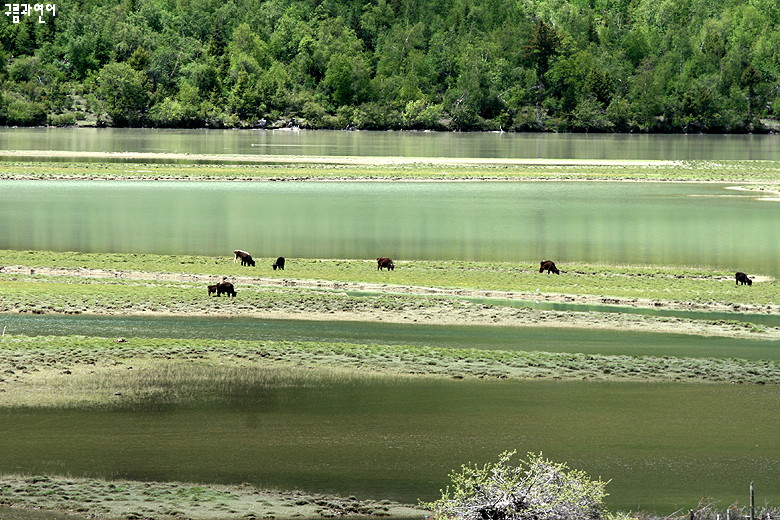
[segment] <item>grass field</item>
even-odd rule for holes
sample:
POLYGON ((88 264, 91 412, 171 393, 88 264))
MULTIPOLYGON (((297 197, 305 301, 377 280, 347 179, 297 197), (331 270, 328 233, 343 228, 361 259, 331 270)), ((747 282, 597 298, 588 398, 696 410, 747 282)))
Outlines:
MULTIPOLYGON (((134 254, 96 254, 69 252, 14 251, 3 250, 0 254, 0 266, 20 266, 34 270, 35 274, 0 274, 0 305, 5 302, 5 311, 18 304, 29 305, 47 298, 56 299, 62 297, 90 300, 98 296, 132 302, 142 298, 166 300, 173 297, 164 290, 155 290, 154 279, 142 283, 125 277, 122 273, 137 272, 204 276, 219 280, 224 276, 234 279, 246 278, 248 282, 267 280, 313 280, 350 283, 395 286, 430 287, 477 291, 507 291, 531 294, 583 295, 597 297, 723 304, 728 307, 737 304, 757 306, 775 306, 780 304, 780 283, 769 277, 748 287, 734 284, 734 273, 697 267, 617 266, 573 264, 560 266, 562 275, 540 274, 535 261, 513 263, 448 261, 398 261, 394 272, 377 271, 375 260, 345 259, 287 259, 286 271, 273 271, 273 258, 257 258, 257 268, 242 267, 229 257, 134 254), (56 269, 102 271, 89 274, 98 278, 78 276, 41 276, 46 268, 56 269), (22 291, 38 295, 35 300, 22 297, 22 291), (110 293, 100 287, 106 284, 113 285, 110 293)), ((193 280, 181 275, 179 281, 193 280)))
POLYGON ((345 343, 133 338, 122 342, 106 338, 5 336, 0 341, 0 391, 0 407, 132 406, 150 400, 172 404, 191 404, 222 399, 245 388, 278 387, 306 382, 321 385, 412 377, 502 379, 535 379, 711 383, 780 384, 780 361, 673 357, 595 355, 526 351, 489 351, 473 349, 383 345, 358 345, 345 343), (120 404, 115 395, 122 395, 120 404))

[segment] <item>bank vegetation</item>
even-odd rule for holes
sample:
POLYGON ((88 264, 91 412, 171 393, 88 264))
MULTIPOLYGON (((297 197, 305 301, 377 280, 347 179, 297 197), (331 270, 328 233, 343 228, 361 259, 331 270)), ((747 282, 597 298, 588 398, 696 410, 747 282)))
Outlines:
POLYGON ((780 100, 776 87, 780 77, 779 13, 773 0, 711 2, 704 0, 595 0, 536 0, 525 2, 505 0, 409 1, 275 0, 271 1, 155 0, 69 0, 56 3, 56 10, 18 16, 18 23, 5 23, 0 31, 0 125, 90 125, 228 128, 298 126, 309 128, 643 132, 760 132, 773 130, 780 100))

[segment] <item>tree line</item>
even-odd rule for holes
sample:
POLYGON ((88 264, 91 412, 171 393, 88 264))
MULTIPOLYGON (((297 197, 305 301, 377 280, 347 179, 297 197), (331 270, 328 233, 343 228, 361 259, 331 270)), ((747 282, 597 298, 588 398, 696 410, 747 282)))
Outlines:
POLYGON ((57 125, 88 124, 116 126, 246 128, 294 122, 308 128, 643 132, 755 132, 767 130, 780 107, 780 4, 772 0, 421 0, 66 0, 57 2, 56 15, 24 16, 14 24, 7 15, 0 27, 0 125, 57 125))

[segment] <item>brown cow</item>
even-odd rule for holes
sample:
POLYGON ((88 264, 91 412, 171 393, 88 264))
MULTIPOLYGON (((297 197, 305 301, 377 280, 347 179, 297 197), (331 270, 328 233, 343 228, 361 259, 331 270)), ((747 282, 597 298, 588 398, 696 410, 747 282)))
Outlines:
POLYGON ((741 284, 743 285, 748 284, 746 285, 752 286, 752 280, 745 273, 741 272, 736 272, 735 276, 736 280, 735 286, 736 285, 741 284))
POLYGON ((546 270, 548 274, 553 273, 560 274, 560 270, 556 267, 554 262, 550 260, 544 260, 540 264, 539 274, 546 270))
POLYGON ((388 270, 394 270, 394 264, 392 259, 385 257, 379 257, 381 258, 377 258, 378 267, 376 268, 381 271, 384 267, 388 270))
POLYGON ((210 296, 218 292, 218 285, 216 284, 214 285, 209 285, 208 288, 208 295, 210 296))
POLYGON ((225 281, 221 281, 217 286, 217 296, 219 297, 224 293, 231 297, 235 297, 237 293, 236 292, 232 283, 225 281))

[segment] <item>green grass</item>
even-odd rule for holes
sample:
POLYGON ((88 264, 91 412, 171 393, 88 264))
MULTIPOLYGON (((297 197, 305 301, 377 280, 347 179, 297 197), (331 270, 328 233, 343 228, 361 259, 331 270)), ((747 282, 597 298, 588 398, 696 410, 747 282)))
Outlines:
POLYGON ((121 406, 134 406, 151 402, 173 404, 199 404, 251 395, 260 388, 275 388, 292 385, 321 387, 333 384, 363 384, 409 377, 441 377, 459 379, 539 379, 637 381, 655 382, 666 381, 772 384, 780 384, 780 362, 726 359, 598 355, 516 351, 490 351, 471 349, 376 345, 358 345, 345 343, 131 338, 121 344, 112 339, 77 336, 43 337, 4 336, 0 341, 0 406, 60 407, 117 404, 115 395, 122 394, 121 406))
MULTIPOLYGON (((47 301, 49 306, 61 306, 69 299, 76 308, 92 305, 93 300, 135 304, 142 302, 167 306, 183 299, 199 301, 204 284, 130 280, 116 276, 114 271, 139 271, 151 273, 174 273, 213 276, 214 282, 222 277, 258 277, 282 280, 320 280, 332 282, 401 285, 469 290, 508 291, 532 294, 563 294, 621 298, 705 303, 771 305, 780 304, 780 283, 775 280, 744 286, 735 285, 732 272, 695 267, 623 266, 560 264, 562 275, 538 274, 538 261, 489 262, 398 260, 394 272, 376 271, 376 260, 336 259, 326 260, 289 258, 286 271, 272 271, 273 258, 259 258, 255 268, 243 267, 232 262, 232 256, 214 257, 179 255, 121 254, 94 254, 73 252, 19 251, 1 250, 0 265, 28 267, 32 269, 51 268, 104 270, 103 278, 53 277, 38 275, 0 274, 0 310, 47 301), (24 298, 20 291, 30 292, 35 298, 24 298)), ((244 299, 259 292, 237 284, 244 299)))
MULTIPOLYGON (((69 476, 0 474, 0 503, 18 508, 51 510, 76 513, 85 518, 140 519, 163 518, 191 518, 227 520, 306 518, 360 517, 422 518, 425 512, 414 506, 405 506, 392 501, 359 500, 354 497, 343 497, 307 494, 297 491, 282 491, 261 489, 245 484, 231 486, 174 482, 146 482, 122 480, 107 480, 69 476)), ((0 518, 16 518, 12 514, 7 517, 0 510, 0 518)))
POLYGON ((320 180, 349 179, 409 180, 416 179, 459 180, 499 179, 516 180, 636 180, 659 181, 753 182, 780 183, 780 161, 680 161, 675 163, 643 165, 640 161, 632 165, 614 164, 569 165, 499 164, 450 164, 438 162, 398 165, 371 164, 363 165, 339 164, 339 158, 317 158, 327 161, 323 164, 307 163, 312 158, 301 158, 300 162, 287 164, 245 163, 237 155, 234 164, 215 163, 203 164, 150 163, 136 162, 43 162, 21 161, 0 163, 0 178, 9 179, 116 179, 247 180, 320 180))

